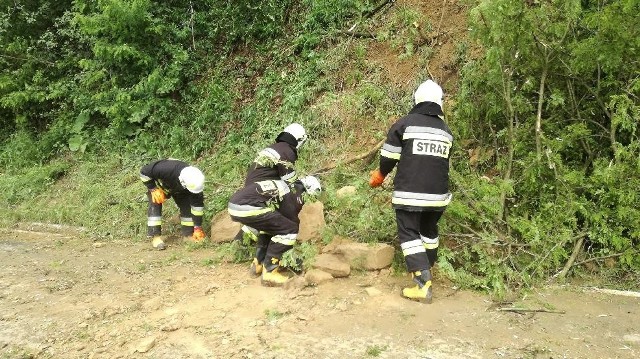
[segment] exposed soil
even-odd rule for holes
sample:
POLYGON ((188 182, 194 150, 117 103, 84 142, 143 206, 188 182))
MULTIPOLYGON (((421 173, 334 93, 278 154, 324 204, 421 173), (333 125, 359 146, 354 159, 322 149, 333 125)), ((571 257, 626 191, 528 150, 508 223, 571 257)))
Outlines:
POLYGON ((390 275, 388 271, 359 273, 315 287, 266 288, 247 274, 248 264, 211 264, 213 247, 196 248, 173 242, 166 251, 153 251, 149 244, 127 239, 99 243, 73 234, 12 230, 0 231, 0 358, 286 358, 636 358, 640 353, 640 299, 591 292, 575 287, 553 287, 531 294, 518 303, 519 307, 548 310, 553 312, 503 312, 483 294, 456 290, 441 280, 435 280, 434 304, 428 305, 403 299, 398 295, 402 286, 410 283, 409 278, 390 275))

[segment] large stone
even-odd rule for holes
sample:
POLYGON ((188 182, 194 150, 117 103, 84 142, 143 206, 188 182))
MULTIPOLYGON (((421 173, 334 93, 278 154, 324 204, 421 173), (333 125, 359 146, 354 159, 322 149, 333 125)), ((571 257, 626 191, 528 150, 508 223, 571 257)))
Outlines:
POLYGON ((324 206, 322 202, 318 201, 314 202, 309 202, 304 205, 299 215, 300 223, 300 227, 298 236, 298 240, 302 242, 311 241, 320 239, 321 234, 326 225, 324 214, 324 206))
POLYGON ((312 269, 308 271, 307 271, 305 275, 305 279, 308 284, 313 285, 319 285, 333 279, 333 276, 329 273, 319 269, 312 269))
POLYGON ((337 245, 333 253, 342 255, 352 268, 356 269, 373 270, 377 270, 389 267, 391 265, 394 255, 394 248, 388 244, 380 243, 369 244, 363 243, 344 243, 337 245))
POLYGON ((335 236, 331 241, 331 242, 322 248, 321 253, 335 253, 338 246, 342 244, 349 243, 355 243, 354 241, 348 238, 339 236, 335 236))
POLYGON ((156 338, 157 337, 153 336, 152 337, 148 337, 138 342, 135 346, 133 353, 137 352, 140 353, 144 353, 148 352, 151 348, 153 348, 156 342, 156 338))
POLYGON ((325 253, 317 256, 312 266, 314 269, 318 269, 328 273, 335 277, 345 277, 349 276, 351 268, 349 264, 343 259, 339 256, 332 254, 325 253))
POLYGON ((356 187, 354 186, 344 186, 336 191, 336 197, 339 198, 343 198, 353 196, 357 191, 356 187))
POLYGON ((242 226, 240 223, 232 221, 227 211, 226 210, 219 213, 212 219, 211 224, 211 229, 209 234, 211 242, 215 243, 219 243, 228 242, 232 241, 242 226))

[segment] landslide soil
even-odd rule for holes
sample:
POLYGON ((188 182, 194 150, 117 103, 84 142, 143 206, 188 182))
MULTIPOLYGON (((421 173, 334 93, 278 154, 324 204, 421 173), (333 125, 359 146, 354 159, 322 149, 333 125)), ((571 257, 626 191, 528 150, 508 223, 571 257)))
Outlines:
POLYGON ((173 241, 166 251, 154 251, 147 242, 124 240, 97 242, 77 234, 4 229, 0 233, 0 358, 456 358, 636 358, 640 353, 640 299, 592 292, 576 287, 550 287, 531 293, 517 303, 519 307, 550 310, 564 313, 533 312, 519 313, 501 311, 486 295, 456 289, 442 279, 436 278, 434 302, 430 305, 405 300, 399 296, 400 289, 411 282, 408 277, 391 275, 389 271, 354 273, 349 277, 313 287, 266 288, 247 274, 248 264, 216 264, 211 259, 216 248, 191 246, 173 241))

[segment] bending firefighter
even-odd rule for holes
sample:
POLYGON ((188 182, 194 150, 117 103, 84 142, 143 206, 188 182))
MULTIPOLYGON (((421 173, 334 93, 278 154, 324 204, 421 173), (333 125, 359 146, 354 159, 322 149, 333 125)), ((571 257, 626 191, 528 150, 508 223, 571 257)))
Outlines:
POLYGON ((392 203, 395 210, 399 242, 405 259, 407 269, 412 275, 416 286, 403 289, 402 295, 407 298, 430 303, 432 298, 431 276, 431 268, 436 262, 439 243, 437 224, 452 196, 448 189, 450 149, 454 138, 443 119, 442 102, 443 92, 439 85, 429 79, 420 85, 414 94, 415 105, 409 114, 399 119, 388 131, 387 138, 380 152, 380 168, 371 173, 370 187, 378 187, 397 164, 397 172, 395 176, 392 203))
POLYGON ((167 248, 161 236, 162 214, 162 206, 166 199, 173 197, 180 211, 181 231, 183 236, 188 237, 195 242, 201 242, 205 236, 202 226, 202 219, 204 208, 204 197, 203 192, 205 179, 203 173, 197 168, 179 160, 166 159, 150 163, 140 169, 140 178, 148 189, 147 236, 152 239, 152 244, 154 248, 161 250, 167 248))
MULTIPOLYGON (((296 180, 297 176, 294 165, 298 157, 298 151, 307 139, 306 131, 303 126, 297 123, 292 123, 284 128, 277 136, 274 143, 258 152, 257 156, 249 166, 244 186, 248 186, 255 182, 266 180, 282 180, 289 184, 296 180)), ((256 241, 258 233, 255 229, 245 226, 244 225, 236 236, 235 240, 241 240, 245 234, 256 241)))
POLYGON ((298 215, 304 204, 303 194, 307 193, 316 197, 321 191, 320 181, 314 176, 306 176, 296 181, 290 185, 282 180, 267 180, 251 183, 233 194, 228 203, 228 211, 232 219, 254 229, 259 233, 255 256, 251 265, 251 273, 256 276, 261 275, 263 286, 280 286, 287 281, 288 277, 282 274, 280 268, 280 262, 284 253, 292 248, 296 241, 299 229, 299 222, 298 215))

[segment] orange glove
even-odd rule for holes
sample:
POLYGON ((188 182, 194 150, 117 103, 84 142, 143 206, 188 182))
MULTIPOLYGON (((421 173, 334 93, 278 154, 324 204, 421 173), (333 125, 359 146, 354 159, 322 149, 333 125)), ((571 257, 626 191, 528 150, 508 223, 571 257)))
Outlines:
POLYGON ((159 188, 155 188, 151 190, 150 190, 152 202, 156 204, 161 204, 166 200, 166 196, 163 190, 159 188))
POLYGON ((374 187, 373 188, 381 186, 385 178, 385 176, 381 173, 379 169, 378 169, 371 172, 371 176, 369 182, 370 187, 374 187))
POLYGON ((199 242, 200 241, 204 240, 205 236, 206 236, 202 228, 195 225, 192 237, 193 241, 199 242))

